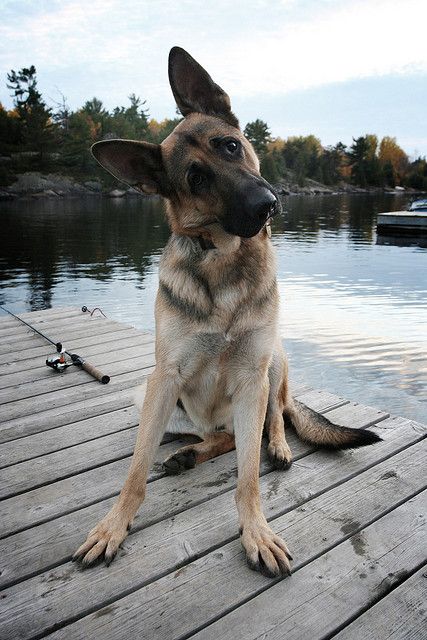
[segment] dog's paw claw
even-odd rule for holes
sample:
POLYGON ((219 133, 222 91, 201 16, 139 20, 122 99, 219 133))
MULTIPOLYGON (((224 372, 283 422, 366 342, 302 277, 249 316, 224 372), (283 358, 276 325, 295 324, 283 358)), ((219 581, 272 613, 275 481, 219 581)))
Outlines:
POLYGON ((77 563, 83 568, 88 568, 96 565, 104 561, 107 566, 110 565, 117 553, 119 546, 123 541, 127 535, 127 524, 122 521, 118 523, 115 518, 108 515, 104 520, 99 523, 89 534, 86 540, 77 550, 72 557, 72 561, 77 563))
POLYGON ((280 470, 285 470, 289 469, 292 464, 292 455, 289 447, 282 444, 275 444, 271 442, 268 447, 267 452, 268 457, 270 461, 273 465, 275 469, 280 470))
POLYGON ((246 531, 246 526, 241 539, 246 552, 247 563, 252 570, 257 571, 267 577, 274 578, 290 576, 291 572, 290 562, 292 558, 285 544, 282 539, 275 535, 273 531, 267 526, 261 526, 260 528, 246 531))

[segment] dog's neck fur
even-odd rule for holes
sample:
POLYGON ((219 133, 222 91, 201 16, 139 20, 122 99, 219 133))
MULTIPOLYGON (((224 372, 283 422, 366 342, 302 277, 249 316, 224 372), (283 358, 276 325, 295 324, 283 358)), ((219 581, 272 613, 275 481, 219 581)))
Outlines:
POLYGON ((241 238, 237 236, 231 235, 224 230, 218 222, 209 226, 209 231, 201 234, 202 238, 211 242, 214 248, 220 253, 224 255, 228 255, 239 250, 241 243, 241 238))

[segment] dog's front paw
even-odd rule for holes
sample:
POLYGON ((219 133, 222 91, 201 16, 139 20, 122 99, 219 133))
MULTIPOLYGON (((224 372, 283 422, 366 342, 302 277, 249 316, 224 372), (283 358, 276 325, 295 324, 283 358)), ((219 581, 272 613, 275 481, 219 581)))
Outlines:
POLYGON ((255 525, 249 524, 244 526, 241 530, 241 541, 246 553, 246 557, 249 567, 254 570, 261 572, 264 576, 275 578, 281 576, 287 576, 291 575, 291 571, 290 562, 292 558, 284 541, 274 533, 266 523, 265 524, 255 525))
POLYGON ((271 439, 268 446, 267 453, 269 459, 277 470, 283 470, 287 469, 291 466, 292 462, 292 454, 290 449, 286 442, 281 441, 277 442, 271 439))
POLYGON ((191 448, 184 448, 169 456, 163 463, 163 468, 165 472, 169 475, 176 475, 186 470, 194 468, 196 464, 196 452, 191 448))
POLYGON ((110 565, 117 553, 119 546, 127 536, 129 524, 119 517, 110 512, 106 517, 97 524, 95 528, 90 531, 86 540, 77 550, 73 556, 72 560, 79 562, 85 567, 88 567, 103 559, 106 565, 110 565))

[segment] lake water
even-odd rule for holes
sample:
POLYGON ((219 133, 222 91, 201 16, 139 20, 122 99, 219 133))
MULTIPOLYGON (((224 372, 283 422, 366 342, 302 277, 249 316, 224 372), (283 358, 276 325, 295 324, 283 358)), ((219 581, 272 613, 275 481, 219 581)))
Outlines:
MULTIPOLYGON (((284 198, 284 214, 274 220, 272 238, 278 257, 278 278, 281 296, 280 327, 290 359, 292 379, 411 418, 426 422, 427 379, 427 352, 426 337, 427 315, 427 248, 415 244, 408 246, 378 244, 375 230, 377 212, 405 208, 409 200, 404 196, 380 196, 345 195, 320 197, 299 196, 284 198)), ((158 278, 159 257, 169 235, 161 203, 156 200, 89 199, 9 202, 0 204, 1 238, 1 282, 0 303, 16 313, 56 306, 100 306, 108 317, 130 323, 143 330, 154 331, 153 307, 158 278)))

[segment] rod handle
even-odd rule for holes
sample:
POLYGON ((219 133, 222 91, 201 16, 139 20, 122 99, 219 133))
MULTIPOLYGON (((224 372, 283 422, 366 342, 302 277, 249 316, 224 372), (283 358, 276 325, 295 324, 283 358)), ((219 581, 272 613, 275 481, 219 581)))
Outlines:
POLYGON ((81 365, 82 369, 86 371, 88 373, 93 377, 102 383, 105 384, 109 383, 110 379, 110 377, 109 376, 104 374, 98 369, 95 366, 88 362, 84 361, 81 365))

